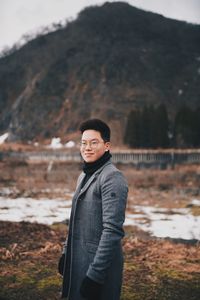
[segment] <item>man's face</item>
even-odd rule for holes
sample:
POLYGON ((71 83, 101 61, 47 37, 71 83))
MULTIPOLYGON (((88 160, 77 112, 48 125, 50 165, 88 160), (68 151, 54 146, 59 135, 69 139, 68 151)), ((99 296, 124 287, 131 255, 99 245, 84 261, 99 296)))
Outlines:
POLYGON ((104 141, 101 136, 100 132, 99 132, 95 130, 85 130, 82 135, 81 142, 80 150, 82 157, 83 158, 85 162, 90 163, 94 162, 100 158, 104 153, 110 149, 110 143, 108 142, 104 142, 104 141))

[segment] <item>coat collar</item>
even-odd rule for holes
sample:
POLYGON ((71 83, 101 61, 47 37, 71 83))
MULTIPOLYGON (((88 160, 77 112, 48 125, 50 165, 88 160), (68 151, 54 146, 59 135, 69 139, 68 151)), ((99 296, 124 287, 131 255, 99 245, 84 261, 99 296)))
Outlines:
POLYGON ((77 187, 78 195, 79 197, 88 189, 91 184, 98 176, 104 168, 106 166, 110 164, 111 164, 111 160, 108 160, 105 164, 92 174, 92 175, 83 187, 81 190, 81 185, 84 178, 86 175, 82 171, 81 176, 79 183, 77 187))

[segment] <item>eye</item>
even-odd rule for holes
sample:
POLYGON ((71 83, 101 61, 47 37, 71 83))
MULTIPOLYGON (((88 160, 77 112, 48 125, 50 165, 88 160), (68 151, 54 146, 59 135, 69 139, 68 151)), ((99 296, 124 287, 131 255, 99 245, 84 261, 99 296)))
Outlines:
POLYGON ((97 146, 98 144, 98 142, 96 141, 92 141, 91 144, 93 146, 97 146))

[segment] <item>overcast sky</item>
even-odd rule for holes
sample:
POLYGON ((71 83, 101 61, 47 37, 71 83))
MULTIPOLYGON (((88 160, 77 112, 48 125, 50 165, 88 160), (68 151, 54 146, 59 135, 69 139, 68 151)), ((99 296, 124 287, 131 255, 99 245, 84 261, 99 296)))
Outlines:
MULTIPOLYGON (((67 19, 76 17, 78 12, 80 12, 86 6, 103 4, 105 1, 99 0, 24 0, 0 0, 0 51, 6 46, 11 46, 20 39, 23 34, 33 32, 42 26, 47 26, 54 22, 58 22, 67 19)), ((159 13, 170 18, 187 21, 188 22, 200 24, 200 0, 129 0, 125 1, 121 0, 121 2, 127 2, 132 5, 143 9, 159 13)), ((108 2, 118 2, 116 1, 107 1, 108 2)))

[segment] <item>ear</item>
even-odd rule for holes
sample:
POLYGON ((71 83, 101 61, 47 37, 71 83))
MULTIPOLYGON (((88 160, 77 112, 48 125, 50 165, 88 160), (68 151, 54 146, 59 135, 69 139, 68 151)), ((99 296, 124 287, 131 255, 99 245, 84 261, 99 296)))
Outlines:
POLYGON ((106 149, 105 150, 107 153, 109 151, 111 146, 110 142, 106 142, 105 145, 106 149))

